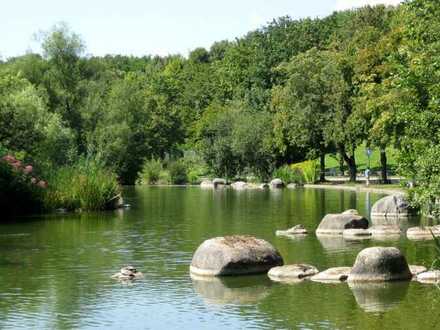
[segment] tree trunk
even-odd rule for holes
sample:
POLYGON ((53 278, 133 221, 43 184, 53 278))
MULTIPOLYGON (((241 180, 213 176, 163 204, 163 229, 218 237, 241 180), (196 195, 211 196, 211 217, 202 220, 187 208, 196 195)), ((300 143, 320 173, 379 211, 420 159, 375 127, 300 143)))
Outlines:
POLYGON ((354 154, 349 156, 346 152, 345 149, 345 147, 340 147, 340 153, 344 160, 347 165, 349 173, 349 181, 352 182, 356 182, 357 172, 357 167, 354 154))
POLYGON ((323 151, 320 156, 320 177, 319 181, 322 182, 326 181, 325 180, 325 154, 323 151))
POLYGON ((345 175, 344 160, 342 156, 340 156, 339 159, 339 166, 341 174, 341 176, 344 176, 345 175))
POLYGON ((381 148, 380 151, 381 172, 381 181, 384 185, 385 184, 389 183, 387 171, 387 157, 385 149, 381 148))

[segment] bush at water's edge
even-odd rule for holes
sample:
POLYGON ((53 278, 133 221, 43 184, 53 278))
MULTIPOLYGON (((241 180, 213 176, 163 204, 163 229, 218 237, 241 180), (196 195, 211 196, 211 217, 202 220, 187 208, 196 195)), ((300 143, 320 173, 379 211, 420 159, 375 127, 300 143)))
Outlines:
POLYGON ((44 199, 45 209, 52 210, 61 208, 69 210, 81 210, 85 211, 96 210, 104 210, 117 208, 121 194, 121 190, 117 180, 116 174, 107 169, 99 162, 93 159, 81 159, 76 164, 60 168, 51 173, 48 178, 49 184, 44 199))

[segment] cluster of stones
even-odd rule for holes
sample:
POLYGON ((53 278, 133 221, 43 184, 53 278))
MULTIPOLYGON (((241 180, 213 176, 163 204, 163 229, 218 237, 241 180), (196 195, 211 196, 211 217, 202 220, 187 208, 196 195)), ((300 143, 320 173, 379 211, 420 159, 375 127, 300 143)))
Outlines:
MULTIPOLYGON (((230 184, 231 188, 239 191, 244 190, 261 189, 259 190, 270 189, 275 190, 285 188, 285 187, 289 189, 297 188, 298 184, 286 184, 280 179, 276 178, 268 183, 262 183, 258 184, 241 181, 237 181, 230 184)), ((226 180, 218 178, 211 180, 205 180, 201 182, 200 187, 204 189, 220 189, 228 186, 226 180)))
POLYGON ((190 273, 194 276, 208 277, 213 276, 226 276, 267 273, 270 279, 280 282, 294 282, 308 279, 319 282, 337 282, 348 281, 349 283, 368 282, 408 281, 414 278, 422 282, 440 282, 440 271, 434 271, 428 272, 424 266, 409 266, 403 254, 396 247, 373 247, 362 250, 357 257, 353 267, 339 267, 331 268, 321 272, 314 266, 307 264, 295 264, 285 265, 279 252, 267 241, 250 236, 226 236, 207 240, 200 245, 194 254, 190 268, 190 273))

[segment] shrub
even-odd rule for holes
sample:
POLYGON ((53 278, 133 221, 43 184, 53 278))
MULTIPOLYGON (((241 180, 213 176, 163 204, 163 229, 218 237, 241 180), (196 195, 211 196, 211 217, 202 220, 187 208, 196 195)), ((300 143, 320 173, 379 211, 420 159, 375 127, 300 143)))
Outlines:
POLYGON ((187 183, 187 179, 186 166, 180 161, 175 161, 171 163, 170 163, 168 167, 169 172, 172 185, 173 184, 185 184, 187 183))
POLYGON ((291 183, 295 183, 302 184, 304 181, 303 175, 299 169, 291 167, 287 165, 284 165, 274 171, 272 177, 282 179, 286 184, 291 183))
POLYGON ((38 179, 33 176, 33 167, 30 165, 23 165, 21 161, 10 155, 5 155, 0 160, 0 207, 2 211, 8 215, 15 214, 23 214, 37 212, 43 210, 43 198, 44 190, 47 186, 47 182, 38 179))
POLYGON ((121 191, 115 174, 104 168, 104 166, 95 160, 91 159, 82 159, 74 165, 63 167, 55 171, 50 177, 50 184, 45 197, 45 205, 47 209, 51 209, 64 208, 70 210, 102 210, 115 208, 120 196, 121 191))
POLYGON ((291 165, 291 168, 295 170, 300 171, 304 180, 304 182, 309 183, 315 183, 318 179, 319 175, 317 165, 317 161, 315 160, 309 160, 291 165))
POLYGON ((140 182, 144 184, 157 184, 159 181, 161 177, 161 172, 163 169, 162 163, 160 160, 152 159, 151 160, 147 160, 144 164, 140 177, 140 182))

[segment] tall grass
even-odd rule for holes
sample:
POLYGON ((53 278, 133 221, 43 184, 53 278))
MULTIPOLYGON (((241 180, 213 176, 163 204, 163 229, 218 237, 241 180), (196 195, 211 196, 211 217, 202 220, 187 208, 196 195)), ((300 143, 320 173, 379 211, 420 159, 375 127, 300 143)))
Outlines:
POLYGON ((148 160, 144 163, 142 171, 140 175, 140 183, 147 184, 157 184, 161 178, 161 173, 163 169, 163 166, 161 160, 157 159, 150 159, 152 160, 148 160))
POLYGON ((319 177, 317 165, 318 165, 316 160, 308 160, 300 163, 294 164, 291 167, 300 171, 302 174, 306 183, 314 183, 318 181, 318 177, 319 177))
POLYGON ((296 168, 294 168, 288 165, 285 165, 275 170, 272 175, 273 178, 278 178, 280 179, 287 184, 290 183, 294 183, 303 184, 305 179, 304 178, 303 174, 300 169, 296 168))
POLYGON ((431 269, 440 269, 440 238, 436 237, 430 228, 429 230, 434 240, 434 245, 436 253, 436 257, 433 262, 431 266, 431 269))
POLYGON ((82 159, 77 163, 71 166, 62 167, 52 173, 48 179, 49 185, 45 197, 45 205, 48 210, 62 208, 70 210, 82 210, 86 211, 93 210, 102 210, 115 208, 120 198, 121 191, 115 174, 103 167, 98 161, 91 159, 82 159))

